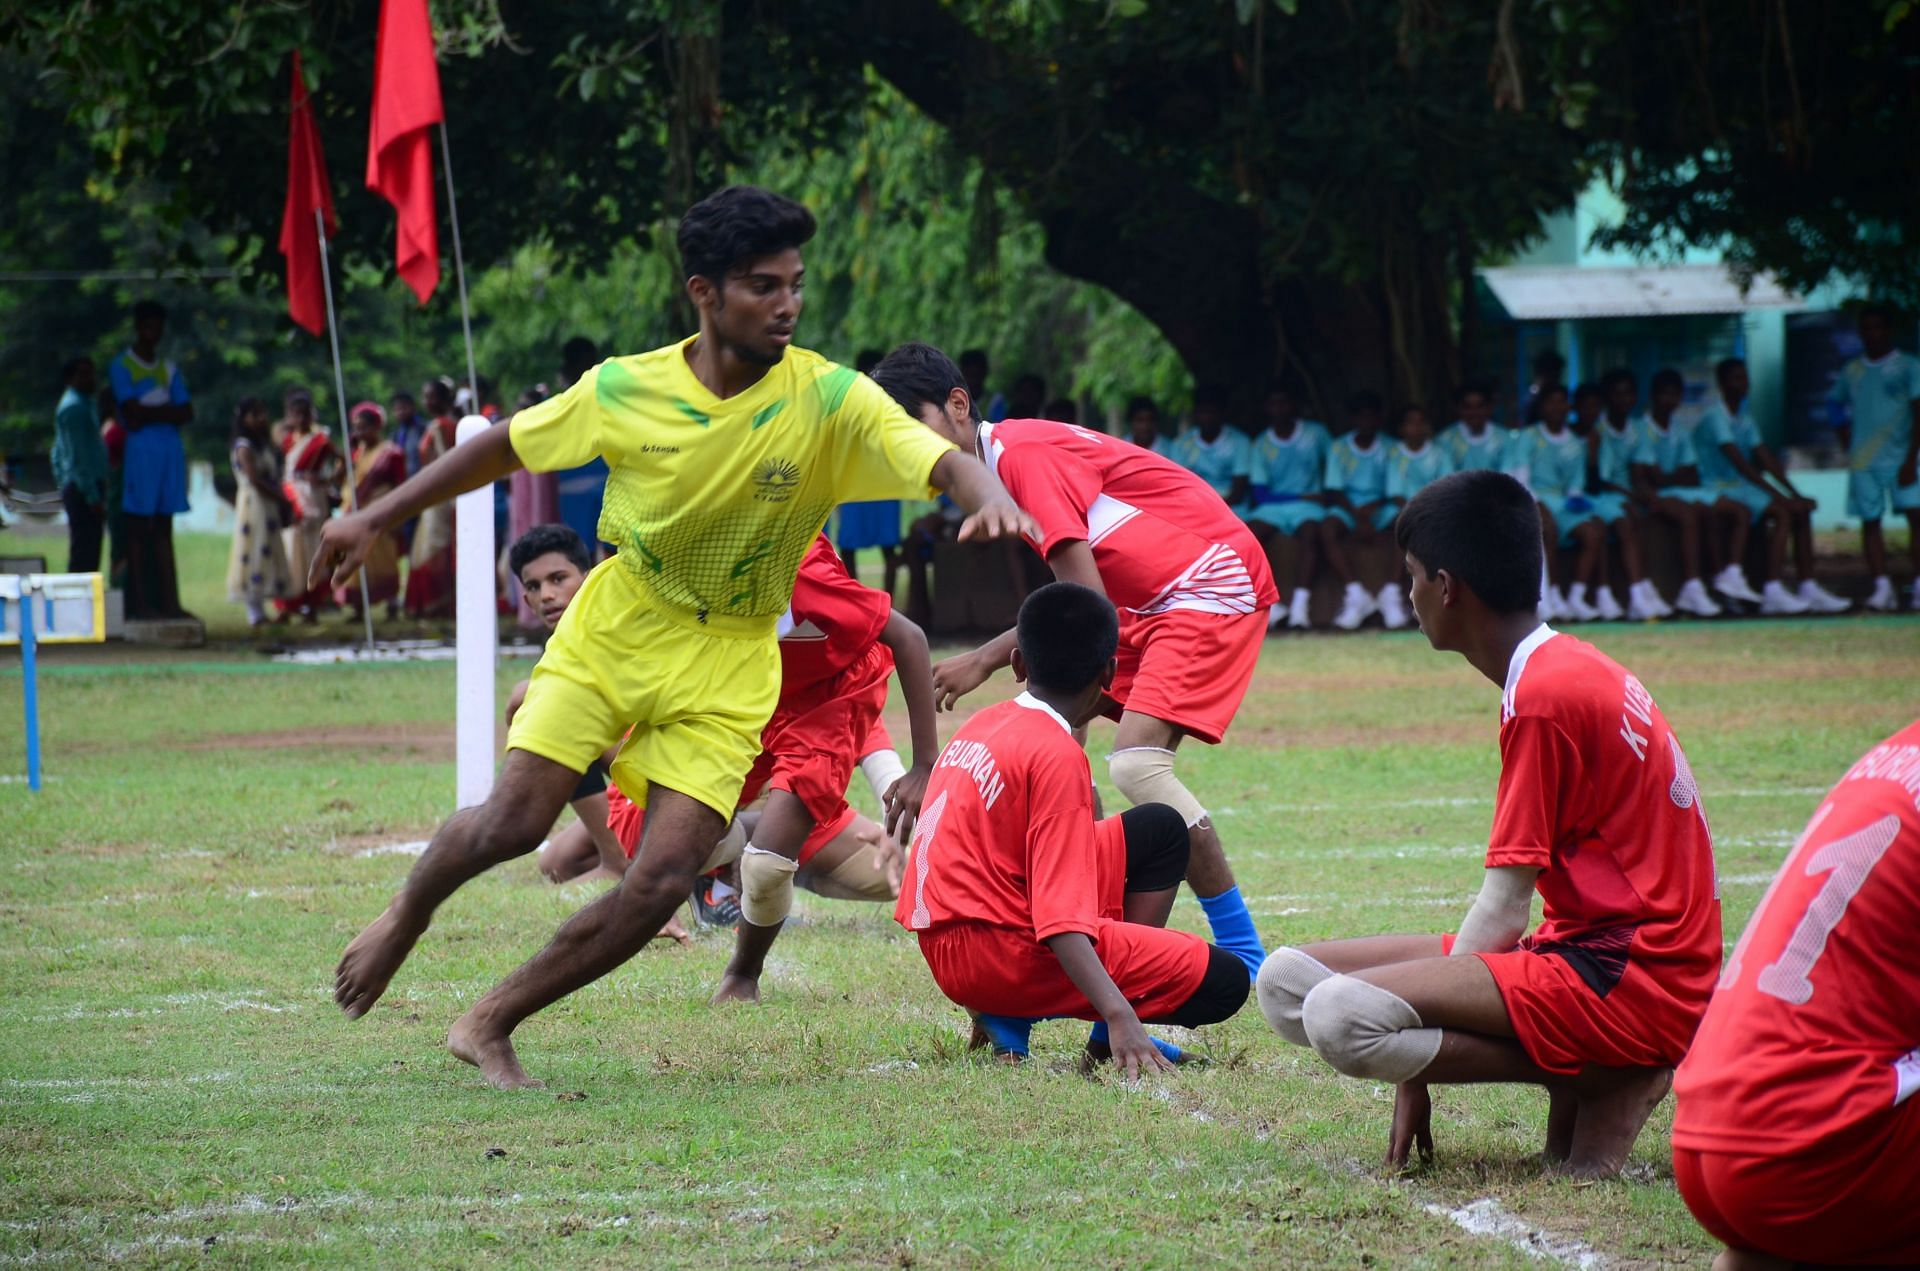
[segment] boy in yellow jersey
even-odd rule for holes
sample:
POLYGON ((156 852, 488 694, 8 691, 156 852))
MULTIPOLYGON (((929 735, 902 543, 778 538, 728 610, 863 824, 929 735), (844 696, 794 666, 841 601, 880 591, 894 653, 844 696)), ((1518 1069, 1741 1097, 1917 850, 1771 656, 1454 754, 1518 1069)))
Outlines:
POLYGON ((960 537, 998 539, 1034 528, 983 465, 921 428, 867 378, 789 344, 802 304, 802 247, 816 227, 806 208, 760 188, 725 188, 687 211, 677 234, 689 296, 701 315, 698 335, 656 351, 604 361, 564 392, 467 442, 358 514, 329 522, 312 572, 347 580, 382 532, 422 509, 525 468, 548 472, 604 456, 610 468, 598 535, 619 551, 591 572, 550 639, 509 732, 507 756, 487 802, 448 819, 385 912, 346 948, 336 973, 335 1000, 352 1019, 372 1008, 443 900, 490 866, 534 850, 592 760, 629 731, 611 768, 615 783, 648 813, 636 861, 616 887, 565 922, 548 946, 483 998, 449 1031, 448 1048, 501 1088, 530 1085, 509 1038, 522 1019, 627 961, 691 891, 696 872, 724 830, 780 689, 776 621, 788 606, 800 560, 838 502, 949 494, 970 514, 960 537))

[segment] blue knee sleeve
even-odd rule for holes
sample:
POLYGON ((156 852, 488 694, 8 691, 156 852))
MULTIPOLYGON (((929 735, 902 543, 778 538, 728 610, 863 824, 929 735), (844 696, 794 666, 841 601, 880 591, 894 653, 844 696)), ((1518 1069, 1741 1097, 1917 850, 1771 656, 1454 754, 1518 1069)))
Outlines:
POLYGON ((1199 903, 1208 921, 1216 945, 1240 958, 1247 966, 1250 978, 1257 976, 1266 954, 1238 886, 1216 896, 1199 898, 1199 903))
POLYGON ((983 1013, 978 1016, 978 1022, 989 1037, 995 1047, 1023 1057, 1029 1054, 1031 1028, 1036 1020, 1029 1018, 1010 1017, 983 1013))

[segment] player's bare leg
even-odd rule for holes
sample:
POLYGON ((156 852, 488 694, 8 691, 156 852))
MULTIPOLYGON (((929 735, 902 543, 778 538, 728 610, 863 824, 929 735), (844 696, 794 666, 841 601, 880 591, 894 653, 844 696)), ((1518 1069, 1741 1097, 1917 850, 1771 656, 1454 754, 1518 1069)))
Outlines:
MULTIPOLYGON (((1197 897, 1211 897, 1231 889, 1236 883, 1218 834, 1207 816, 1189 827, 1190 849, 1187 880, 1197 897)), ((1122 713, 1114 743, 1115 752, 1132 748, 1147 748, 1175 751, 1187 733, 1178 726, 1145 714, 1129 710, 1122 713)))
MULTIPOLYGON (((759 1003, 759 982, 768 952, 776 941, 784 921, 761 926, 747 920, 744 914, 736 930, 736 949, 709 1004, 716 1005, 731 1001, 759 1003)), ((773 789, 754 829, 749 846, 794 860, 816 824, 799 799, 788 791, 773 789)))
POLYGON ((552 836, 539 854, 537 866, 543 877, 555 884, 587 880, 604 867, 599 850, 585 824, 576 821, 552 836))
POLYGON ((504 1090, 537 1084, 521 1068, 510 1038, 515 1028, 529 1016, 624 964, 661 930, 691 890, 696 874, 725 830, 726 818, 692 797, 656 784, 650 788, 642 839, 634 861, 617 887, 590 903, 563 924, 548 945, 475 1004, 450 1030, 446 1044, 455 1056, 478 1067, 490 1083, 504 1090))
POLYGON ((1672 1087, 1673 1068, 1607 1068, 1588 1066, 1573 1083, 1577 1109, 1571 1145, 1562 1172, 1580 1179, 1612 1178, 1621 1171, 1645 1123, 1672 1087))
POLYGON ((819 849, 795 876, 796 886, 815 895, 831 899, 879 902, 897 899, 902 863, 897 844, 891 843, 881 825, 862 815, 856 815, 847 827, 819 849))
POLYGON ((462 885, 494 865, 534 851, 579 782, 579 774, 558 763, 523 750, 510 750, 486 804, 458 811, 443 824, 386 911, 349 944, 337 965, 334 990, 336 1002, 351 1019, 361 1018, 377 1001, 421 934, 425 933, 436 907, 462 885))
POLYGON ((1571 1156, 1578 1109, 1578 1100, 1573 1091, 1562 1085, 1548 1086, 1549 1105, 1545 1141, 1542 1154, 1543 1161, 1550 1166, 1563 1165, 1571 1156))

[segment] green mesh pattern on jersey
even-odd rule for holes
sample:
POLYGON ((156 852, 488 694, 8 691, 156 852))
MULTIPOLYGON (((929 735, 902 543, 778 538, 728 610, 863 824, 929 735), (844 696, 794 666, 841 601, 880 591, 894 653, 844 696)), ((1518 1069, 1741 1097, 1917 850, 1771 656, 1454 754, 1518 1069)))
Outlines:
POLYGON ((858 376, 858 372, 848 367, 837 366, 816 379, 814 387, 819 396, 819 417, 823 420, 830 417, 839 409, 858 376))
POLYGON ((617 560, 644 588, 665 602, 701 614, 709 613, 740 617, 776 617, 788 608, 799 563, 833 508, 831 500, 793 501, 773 506, 750 504, 750 510, 704 515, 677 503, 649 504, 636 478, 616 467, 607 480, 598 535, 618 548, 617 560))

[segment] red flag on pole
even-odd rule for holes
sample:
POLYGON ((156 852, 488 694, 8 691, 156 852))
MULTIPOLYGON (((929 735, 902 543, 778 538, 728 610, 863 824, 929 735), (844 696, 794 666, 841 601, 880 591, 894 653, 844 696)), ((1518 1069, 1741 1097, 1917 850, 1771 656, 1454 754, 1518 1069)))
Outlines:
POLYGON ((432 31, 426 0, 382 0, 378 35, 366 186, 393 204, 398 215, 396 269, 423 304, 432 293, 440 277, 430 129, 444 119, 432 31))
POLYGON ((292 57, 292 82, 289 139, 287 192, 278 248, 284 257, 289 311, 293 320, 314 335, 321 334, 327 317, 315 211, 321 212, 329 236, 337 227, 330 188, 299 52, 295 50, 292 57))

